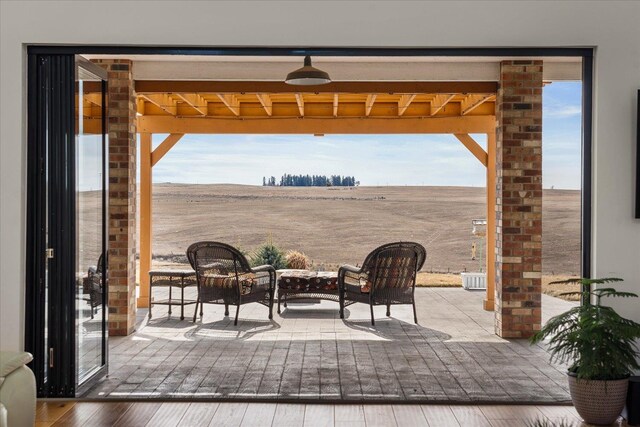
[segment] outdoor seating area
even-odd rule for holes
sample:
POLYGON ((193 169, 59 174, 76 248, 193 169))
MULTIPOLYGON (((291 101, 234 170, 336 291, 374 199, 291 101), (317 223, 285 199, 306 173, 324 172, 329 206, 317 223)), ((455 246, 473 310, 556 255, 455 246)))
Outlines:
MULTIPOLYGON (((401 305, 393 309, 390 317, 384 316, 387 306, 373 307, 376 318, 375 327, 371 325, 369 308, 364 304, 354 304, 344 308, 344 319, 340 319, 339 310, 335 301, 289 300, 287 308, 269 320, 264 308, 258 304, 241 304, 238 324, 224 313, 225 305, 212 305, 205 310, 202 319, 194 324, 176 314, 169 315, 167 306, 154 307, 154 316, 148 320, 147 310, 139 309, 137 331, 128 337, 110 337, 110 373, 82 397, 115 399, 130 398, 165 398, 237 401, 252 399, 280 401, 313 401, 396 402, 408 400, 416 402, 569 402, 569 396, 564 367, 549 363, 546 349, 520 340, 511 341, 495 336, 492 314, 481 308, 482 292, 472 292, 457 288, 417 288, 415 292, 416 310, 422 324, 415 324, 410 305, 401 305)), ((543 295, 544 320, 575 304, 543 295)), ((168 298, 168 288, 154 289, 154 298, 168 298)), ((196 287, 185 287, 185 298, 196 299, 196 287)), ((195 308, 192 304, 186 311, 187 318, 195 308)))
POLYGON ((426 251, 422 245, 412 242, 398 242, 382 245, 371 252, 360 267, 342 265, 337 273, 300 270, 280 270, 280 274, 270 265, 251 267, 245 256, 237 249, 225 243, 208 241, 194 243, 187 250, 187 257, 193 270, 153 270, 149 272, 150 289, 160 286, 168 287, 168 299, 154 300, 152 291, 149 295, 149 319, 152 319, 152 305, 168 305, 168 314, 171 315, 173 304, 182 307, 180 320, 184 320, 184 306, 196 303, 192 321, 196 321, 199 306, 202 319, 204 303, 225 305, 224 315, 229 316, 229 305, 237 306, 233 325, 237 325, 241 305, 254 302, 267 306, 269 310, 268 318, 273 319, 273 309, 277 280, 278 314, 281 314, 281 303, 287 308, 287 301, 306 299, 326 299, 339 302, 340 318, 344 318, 345 307, 358 302, 370 305, 371 324, 375 326, 374 305, 386 305, 386 317, 391 316, 390 305, 412 304, 415 324, 417 317, 414 295, 417 274, 425 263, 426 251), (186 287, 196 285, 197 298, 185 300, 184 291, 186 287), (172 299, 172 287, 178 287, 181 291, 181 300, 172 299))

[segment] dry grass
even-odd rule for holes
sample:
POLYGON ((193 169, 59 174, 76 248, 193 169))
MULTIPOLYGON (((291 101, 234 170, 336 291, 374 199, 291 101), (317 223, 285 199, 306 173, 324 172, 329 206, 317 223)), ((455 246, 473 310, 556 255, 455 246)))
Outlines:
MULTIPOLYGON (((470 260, 472 242, 471 219, 486 218, 485 189, 468 187, 369 187, 346 188, 300 187, 271 187, 231 185, 155 184, 154 189, 154 258, 185 262, 185 249, 197 240, 218 240, 251 251, 271 235, 275 243, 285 250, 296 250, 306 253, 315 268, 331 270, 344 263, 357 265, 374 247, 393 241, 417 241, 427 248, 427 260, 423 270, 452 273, 477 270, 479 262, 470 260)), ((543 271, 550 275, 578 273, 580 249, 580 195, 579 191, 545 190, 543 197, 543 271)))

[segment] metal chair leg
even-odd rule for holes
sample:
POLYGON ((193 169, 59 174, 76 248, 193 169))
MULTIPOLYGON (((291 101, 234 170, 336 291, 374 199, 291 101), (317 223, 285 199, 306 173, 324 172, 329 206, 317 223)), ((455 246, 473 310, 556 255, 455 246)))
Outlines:
POLYGON ((370 304, 371 320, 372 327, 373 326, 375 326, 374 311, 373 304, 370 304))
POLYGON ((225 304, 225 311, 224 315, 227 316, 229 315, 229 305, 227 304, 225 304))
POLYGON ((390 317, 390 304, 387 304, 387 308, 386 315, 388 317, 390 317))
POLYGON ((274 292, 272 291, 269 292, 270 297, 269 298, 269 318, 270 320, 273 319, 273 308, 274 292))
POLYGON ((240 308, 240 304, 237 304, 236 314, 235 317, 234 326, 237 325, 238 321, 238 317, 240 308))
POLYGON ((417 325, 418 324, 417 315, 416 307, 415 302, 415 300, 412 305, 413 305, 414 321, 417 325))
POLYGON ((344 294, 341 292, 339 296, 340 312, 339 310, 340 318, 343 319, 344 319, 344 294))
POLYGON ((198 306, 200 301, 199 294, 198 297, 197 297, 194 311, 193 320, 194 324, 196 321, 196 319, 198 311, 198 306))
POLYGON ((280 302, 282 298, 280 292, 278 294, 277 312, 279 314, 281 314, 281 307, 280 302))

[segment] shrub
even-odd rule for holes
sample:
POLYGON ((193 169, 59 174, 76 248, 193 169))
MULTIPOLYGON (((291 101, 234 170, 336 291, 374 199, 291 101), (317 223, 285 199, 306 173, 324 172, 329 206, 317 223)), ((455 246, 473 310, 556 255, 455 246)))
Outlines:
POLYGON ((250 262, 253 267, 267 264, 273 266, 276 270, 287 268, 287 265, 284 252, 274 244, 270 237, 266 242, 259 246, 254 252, 250 258, 250 262))
POLYGON ((305 270, 309 268, 310 262, 308 257, 304 253, 297 251, 292 250, 287 252, 285 258, 286 258, 287 268, 292 269, 300 269, 305 270))

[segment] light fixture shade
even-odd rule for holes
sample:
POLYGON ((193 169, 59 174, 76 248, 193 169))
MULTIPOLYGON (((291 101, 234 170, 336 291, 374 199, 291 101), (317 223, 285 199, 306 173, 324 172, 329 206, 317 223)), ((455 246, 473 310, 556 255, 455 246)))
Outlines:
POLYGON ((316 68, 311 65, 311 60, 310 56, 305 56, 304 61, 304 65, 303 67, 293 71, 287 75, 285 83, 292 85, 303 85, 305 86, 326 84, 331 82, 329 75, 325 72, 316 68))

